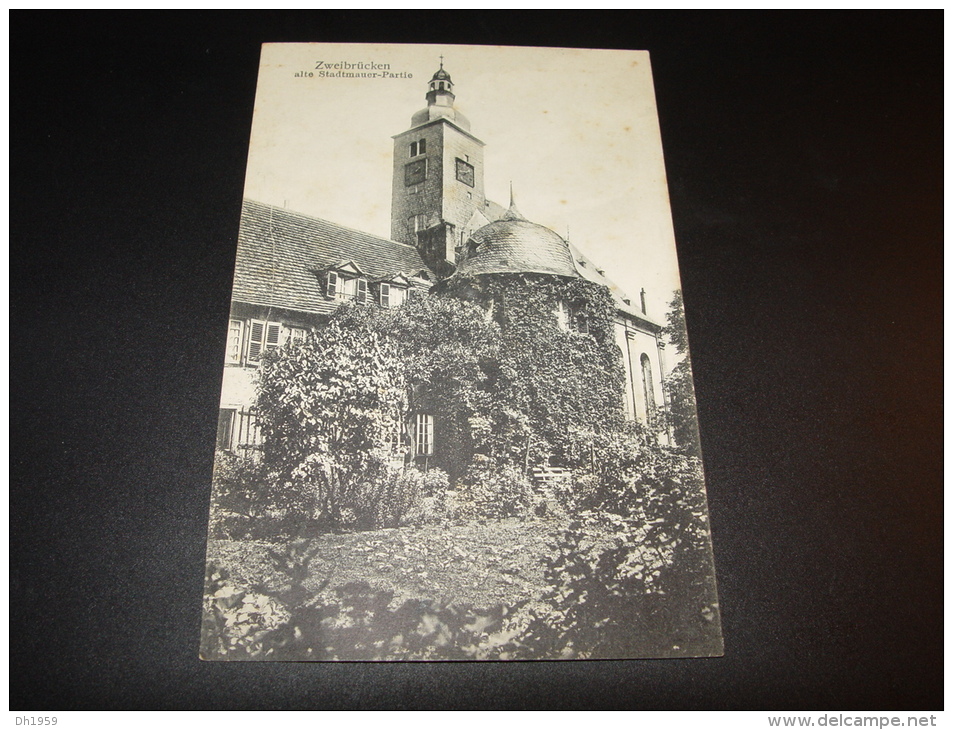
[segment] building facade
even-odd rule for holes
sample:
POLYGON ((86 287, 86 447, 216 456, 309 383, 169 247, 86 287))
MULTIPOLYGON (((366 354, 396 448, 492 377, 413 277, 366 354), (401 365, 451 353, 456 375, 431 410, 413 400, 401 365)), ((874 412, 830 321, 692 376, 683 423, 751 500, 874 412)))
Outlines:
MULTIPOLYGON (((247 454, 261 445, 254 411, 255 391, 254 376, 264 351, 307 336, 309 331, 323 324, 336 307, 347 300, 378 307, 397 307, 414 294, 423 294, 454 277, 526 274, 549 276, 564 280, 583 279, 607 288, 613 299, 615 342, 621 351, 625 377, 625 414, 631 419, 648 422, 664 403, 662 384, 664 365, 661 325, 646 314, 643 297, 638 305, 612 282, 603 269, 557 233, 527 220, 517 210, 512 197, 508 209, 486 198, 484 183, 484 143, 472 133, 470 123, 456 107, 453 81, 441 64, 425 91, 426 107, 413 115, 409 129, 394 136, 390 240, 273 206, 246 200, 242 210, 220 409, 217 449, 247 454)), ((439 425, 426 415, 415 423, 411 441, 416 452, 431 452, 439 425)), ((586 313, 561 302, 553 314, 560 326, 586 335, 586 313)))

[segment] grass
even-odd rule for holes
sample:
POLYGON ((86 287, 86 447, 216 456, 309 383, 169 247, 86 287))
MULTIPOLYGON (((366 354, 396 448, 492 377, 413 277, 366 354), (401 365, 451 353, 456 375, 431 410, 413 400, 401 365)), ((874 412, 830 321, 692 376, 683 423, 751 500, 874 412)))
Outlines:
MULTIPOLYGON (((373 589, 393 592, 392 609, 412 598, 483 608, 498 605, 512 605, 523 599, 539 597, 547 587, 544 576, 544 560, 550 551, 549 544, 566 524, 560 519, 530 520, 505 519, 444 526, 409 527, 340 534, 327 534, 307 541, 314 554, 302 587, 315 592, 327 581, 326 591, 354 582, 367 582, 373 589)), ((258 541, 210 540, 208 556, 223 565, 238 588, 260 584, 276 590, 283 579, 275 572, 275 555, 287 549, 282 545, 258 541)))

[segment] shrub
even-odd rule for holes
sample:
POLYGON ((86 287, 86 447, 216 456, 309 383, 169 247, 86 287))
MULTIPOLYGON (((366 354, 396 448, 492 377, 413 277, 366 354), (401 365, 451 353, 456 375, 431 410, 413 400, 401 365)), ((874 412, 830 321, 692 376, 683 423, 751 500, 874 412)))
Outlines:
POLYGON ((493 658, 513 638, 514 632, 503 627, 508 610, 500 605, 480 610, 453 603, 411 599, 393 608, 394 592, 355 582, 327 591, 327 580, 312 591, 303 586, 314 549, 306 540, 293 541, 285 551, 271 551, 280 585, 272 589, 261 585, 243 589, 233 584, 225 570, 213 562, 207 567, 201 654, 204 659, 341 660, 379 660, 478 659, 493 658))
POLYGON ((531 484, 521 470, 513 466, 505 464, 498 464, 490 458, 477 456, 468 472, 458 485, 456 517, 467 519, 496 519, 510 517, 524 517, 529 513, 533 496, 531 484))
POLYGON ((448 489, 448 478, 446 473, 439 469, 431 469, 426 473, 412 466, 397 469, 385 465, 356 490, 353 502, 348 504, 356 518, 353 526, 365 529, 419 525, 438 520, 437 497, 448 489))
POLYGON ((230 583, 226 570, 212 561, 206 569, 206 589, 203 606, 203 623, 200 653, 203 658, 210 659, 226 656, 230 658, 245 659, 262 658, 273 654, 272 636, 290 621, 291 614, 280 600, 265 592, 240 589, 230 583))
POLYGON ((263 440, 263 461, 273 476, 273 488, 287 500, 287 508, 306 518, 312 518, 325 529, 338 529, 345 526, 374 524, 373 495, 387 479, 388 445, 406 409, 406 385, 395 345, 374 331, 365 308, 344 305, 333 314, 329 323, 306 341, 267 352, 258 373, 257 405, 263 440))
POLYGON ((209 531, 212 537, 220 539, 239 539, 251 537, 272 506, 267 495, 265 470, 256 460, 223 452, 216 452, 215 457, 212 485, 209 531))
MULTIPOLYGON (((721 648, 716 621, 718 609, 713 577, 709 574, 711 557, 705 498, 699 462, 673 450, 657 449, 633 454, 626 458, 606 461, 613 476, 621 476, 623 485, 608 495, 604 482, 597 486, 607 509, 581 512, 562 533, 545 565, 550 591, 541 605, 525 607, 520 619, 526 628, 511 647, 517 656, 529 658, 544 656, 569 658, 679 655, 686 651, 717 654, 721 648)), ((592 485, 594 477, 589 474, 578 480, 592 485)))

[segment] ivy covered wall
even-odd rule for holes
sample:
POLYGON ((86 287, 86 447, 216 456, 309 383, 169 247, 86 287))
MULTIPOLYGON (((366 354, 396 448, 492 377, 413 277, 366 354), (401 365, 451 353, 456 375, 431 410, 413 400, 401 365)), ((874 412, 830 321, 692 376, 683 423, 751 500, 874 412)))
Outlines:
POLYGON ((620 428, 624 420, 624 375, 622 355, 615 341, 613 303, 607 288, 585 280, 537 274, 509 273, 454 278, 445 284, 442 293, 477 303, 499 327, 499 348, 495 358, 487 363, 485 429, 472 435, 474 450, 506 462, 530 466, 544 464, 571 466, 583 462, 593 435, 620 428), (560 327, 560 303, 570 324, 560 327))

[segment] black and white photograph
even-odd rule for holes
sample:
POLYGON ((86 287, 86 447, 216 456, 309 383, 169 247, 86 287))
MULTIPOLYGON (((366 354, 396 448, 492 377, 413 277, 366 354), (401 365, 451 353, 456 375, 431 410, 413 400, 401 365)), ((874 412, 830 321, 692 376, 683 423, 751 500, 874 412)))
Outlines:
POLYGON ((11 11, 9 19, 9 578, 7 582, 11 725, 129 724, 129 712, 176 711, 177 724, 207 723, 208 712, 308 712, 316 723, 352 722, 339 711, 423 711, 491 713, 542 711, 551 730, 590 709, 622 727, 942 727, 945 694, 944 245, 944 16, 942 11, 473 11, 299 10, 153 12, 11 11))
POLYGON ((509 660, 719 656, 723 649, 689 352, 649 58, 646 52, 502 47, 266 44, 262 51, 229 318, 211 500, 201 653, 205 660, 509 660))

